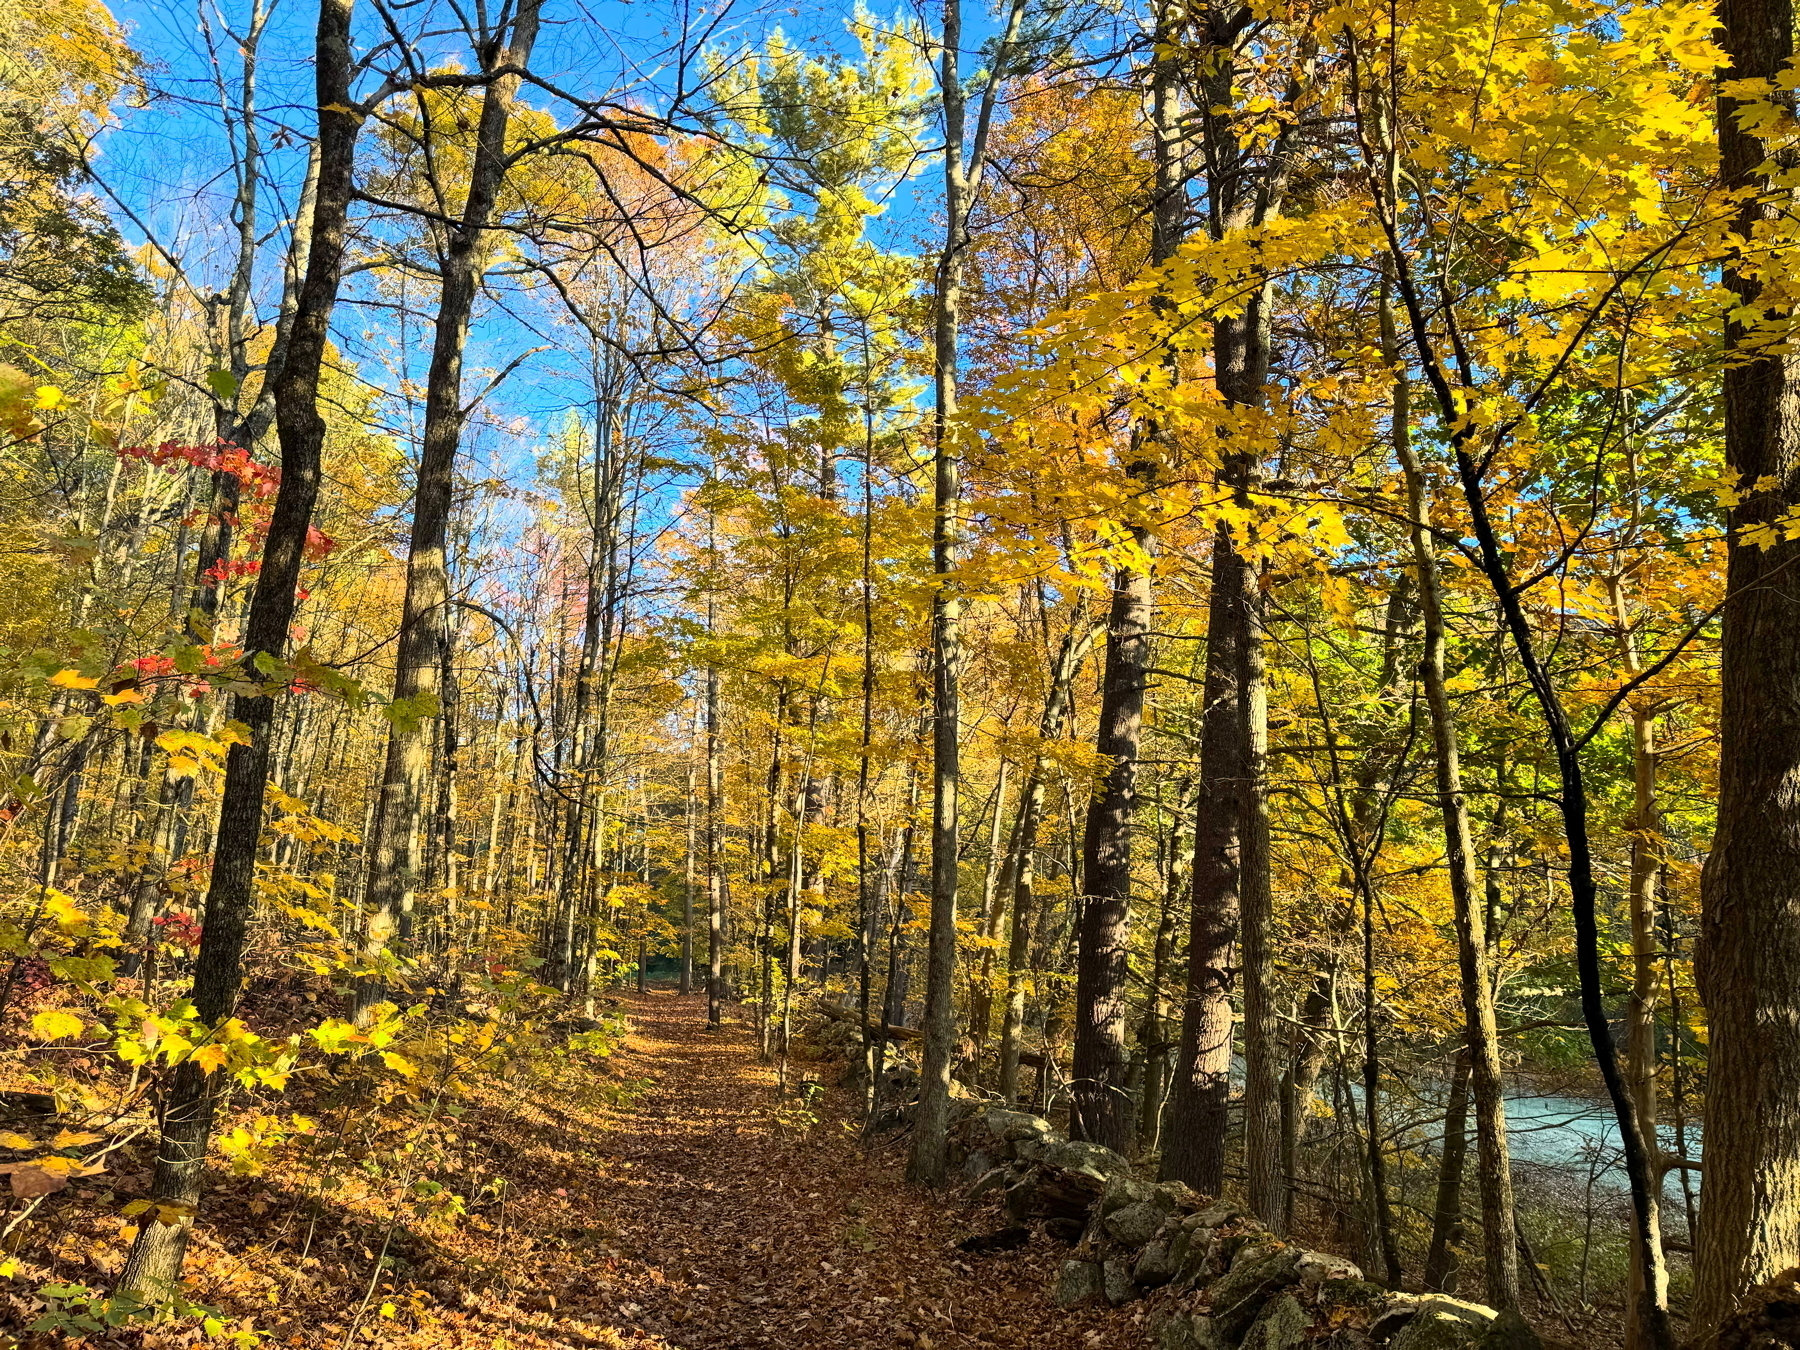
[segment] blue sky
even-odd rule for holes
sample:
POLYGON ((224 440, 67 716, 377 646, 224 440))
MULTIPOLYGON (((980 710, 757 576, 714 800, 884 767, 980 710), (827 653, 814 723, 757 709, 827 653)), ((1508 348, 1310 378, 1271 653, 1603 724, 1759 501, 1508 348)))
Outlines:
MULTIPOLYGON (((123 0, 114 9, 148 64, 151 99, 144 107, 123 109, 120 126, 105 135, 94 164, 101 179, 201 289, 221 284, 235 244, 227 225, 232 190, 232 150, 219 104, 221 79, 234 99, 242 62, 225 29, 247 28, 251 0, 123 0)), ((560 88, 586 98, 628 94, 636 102, 665 105, 701 47, 718 54, 753 46, 777 25, 798 45, 846 50, 845 9, 739 3, 711 5, 549 0, 533 67, 560 88)), ((317 10, 313 0, 274 0, 258 59, 258 109, 269 179, 260 210, 266 235, 259 309, 271 314, 287 234, 281 224, 298 193, 313 116, 311 49, 317 10)), ((351 281, 336 321, 340 344, 373 383, 389 386, 400 375, 422 375, 431 332, 424 322, 358 306, 368 288, 351 281)), ((511 377, 496 399, 505 410, 553 433, 573 403, 567 380, 557 377, 565 356, 545 351, 511 377)), ((546 332, 490 312, 476 327, 469 354, 470 373, 503 367, 522 351, 545 343, 546 332)), ((447 5, 428 5, 398 13, 430 64, 473 63, 447 5)), ((915 187, 881 225, 896 236, 917 232, 923 207, 915 187)), ((382 37, 376 9, 365 0, 358 7, 358 38, 365 43, 382 37)), ((526 92, 527 101, 568 117, 544 91, 526 92)), ((410 298, 425 310, 433 299, 421 284, 410 298)), ((138 225, 121 220, 126 237, 139 242, 138 225)))

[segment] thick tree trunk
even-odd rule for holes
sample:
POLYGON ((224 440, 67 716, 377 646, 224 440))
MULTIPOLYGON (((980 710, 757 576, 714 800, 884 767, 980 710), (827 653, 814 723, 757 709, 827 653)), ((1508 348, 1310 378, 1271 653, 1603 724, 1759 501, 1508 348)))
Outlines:
MULTIPOLYGON (((1272 1215, 1285 1212, 1285 1181, 1281 1172, 1279 1041, 1271 998, 1267 932, 1272 910, 1265 780, 1267 725, 1263 645, 1263 600, 1257 567, 1223 525, 1215 532, 1208 620, 1188 981, 1163 1175, 1215 1196, 1223 1189, 1232 1045, 1232 996, 1241 969, 1245 1052, 1244 1130, 1248 1201, 1256 1212, 1272 1215)), ((1241 8, 1209 16, 1213 46, 1201 95, 1212 236, 1218 239, 1267 221, 1278 214, 1287 181, 1281 152, 1259 165, 1248 160, 1229 116, 1237 67, 1234 46, 1248 19, 1241 8)), ((1267 280, 1244 296, 1241 312, 1213 324, 1215 386, 1227 406, 1261 407, 1270 359, 1270 295, 1267 280)), ((1245 506, 1259 471, 1254 452, 1224 440, 1219 447, 1218 482, 1245 506)))
MULTIPOLYGON (((1118 568, 1113 585, 1095 749, 1108 766, 1088 809, 1083 837, 1082 896, 1078 925, 1076 1008, 1070 1124, 1071 1134, 1127 1153, 1135 1142, 1135 1104, 1127 1080, 1126 1036, 1133 823, 1144 711, 1152 656, 1151 625, 1155 582, 1148 569, 1118 568)), ((1158 54, 1151 72, 1151 112, 1155 175, 1149 258, 1153 266, 1172 259, 1186 230, 1187 206, 1176 24, 1166 4, 1158 14, 1158 54)), ((1146 488, 1155 480, 1158 427, 1147 423, 1138 429, 1128 473, 1146 488)), ((1148 560, 1156 545, 1150 529, 1135 525, 1130 531, 1134 547, 1148 560)))
MULTIPOLYGON (((1766 548, 1740 541, 1743 530, 1776 520, 1800 503, 1800 356, 1779 348, 1730 362, 1724 369, 1725 456, 1743 499, 1730 510, 1726 602, 1723 619, 1717 832, 1702 876, 1703 918, 1695 972, 1709 1018, 1708 1079, 1703 1123, 1707 1165, 1702 1193, 1691 1330, 1701 1341, 1712 1334, 1746 1289, 1800 1263, 1800 813, 1791 787, 1800 773, 1800 541, 1787 539, 1766 548)), ((1791 0, 1728 0, 1719 10, 1730 80, 1774 79, 1786 73, 1796 50, 1791 0)), ((1738 124, 1739 100, 1720 97, 1718 126, 1724 187, 1748 191, 1736 231, 1747 242, 1756 231, 1785 228, 1793 195, 1763 172, 1772 149, 1738 124)), ((1724 278, 1737 303, 1755 311, 1763 282, 1755 270, 1767 265, 1762 245, 1752 245, 1741 272, 1727 266, 1724 278)), ((1741 347, 1747 336, 1736 323, 1727 325, 1727 342, 1741 347)))
MULTIPOLYGON (((286 650, 309 527, 318 490, 325 422, 317 406, 320 375, 341 274, 358 116, 351 108, 350 0, 321 0, 315 62, 320 166, 305 276, 276 396, 282 477, 272 512, 244 640, 246 669, 265 651, 278 660, 286 650)), ((235 697, 232 714, 248 729, 247 743, 234 745, 228 755, 214 865, 206 900, 192 998, 200 1020, 215 1026, 235 1010, 253 898, 253 878, 272 748, 274 697, 264 695, 235 697)), ((160 1303, 175 1294, 183 1257, 199 1203, 215 1105, 215 1083, 191 1057, 178 1067, 164 1099, 156 1167, 149 1197, 159 1209, 142 1226, 114 1292, 142 1303, 160 1303)))
MULTIPOLYGON (((432 758, 434 716, 439 712, 441 651, 448 629, 449 584, 447 550, 457 455, 466 414, 462 385, 464 347, 488 254, 484 240, 510 160, 506 140, 519 75, 493 77, 483 94, 463 212, 448 234, 440 265, 442 281, 426 389, 420 460, 415 489, 401 625, 396 644, 394 696, 408 711, 392 722, 369 852, 368 913, 364 937, 365 959, 377 960, 397 933, 417 879, 418 843, 432 758)), ((484 70, 524 67, 537 37, 540 0, 521 0, 506 43, 497 36, 483 44, 484 70)), ((357 1017, 363 1017, 383 995, 383 981, 371 976, 358 982, 354 1000, 357 1017)))
POLYGON ((1246 654, 1260 601, 1252 566, 1240 556, 1227 530, 1220 529, 1214 539, 1203 702, 1201 763, 1195 817, 1195 850, 1186 999, 1171 1104, 1171 1119, 1160 1168, 1164 1179, 1181 1180, 1207 1195, 1221 1195, 1225 1177, 1234 1017, 1232 1003, 1239 967, 1238 944, 1245 886, 1246 834, 1253 825, 1251 801, 1259 765, 1254 756, 1251 718, 1256 701, 1245 687, 1249 672, 1246 654))
MULTIPOLYGON (((1071 1091, 1070 1135, 1128 1154, 1135 1140, 1134 1105, 1127 1083, 1126 1002, 1131 885, 1131 843, 1145 694, 1151 658, 1152 580, 1148 574, 1121 568, 1115 579, 1108 623, 1105 671, 1095 748, 1108 766, 1086 815, 1077 944, 1075 1028, 1071 1091)), ((1140 546, 1149 545, 1149 535, 1135 531, 1140 546)))

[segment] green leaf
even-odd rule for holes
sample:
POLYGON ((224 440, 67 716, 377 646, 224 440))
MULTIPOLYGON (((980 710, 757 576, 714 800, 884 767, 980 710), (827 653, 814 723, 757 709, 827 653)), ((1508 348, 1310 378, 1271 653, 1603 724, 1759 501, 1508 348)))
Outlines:
POLYGON ((380 709, 381 714, 403 735, 416 731, 422 723, 440 712, 440 706, 436 694, 428 691, 412 697, 396 699, 380 709))
POLYGON ((228 402, 234 399, 240 387, 240 381, 231 372, 224 370, 211 370, 205 377, 206 382, 216 396, 223 402, 228 402))

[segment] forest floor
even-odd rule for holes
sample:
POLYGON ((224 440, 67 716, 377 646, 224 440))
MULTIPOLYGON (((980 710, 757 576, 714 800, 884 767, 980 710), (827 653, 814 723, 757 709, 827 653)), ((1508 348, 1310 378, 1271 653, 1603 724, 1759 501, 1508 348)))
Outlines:
MULTIPOLYGON (((586 1323, 601 1345, 702 1348, 913 1346, 1042 1348, 1135 1344, 1129 1313, 1063 1312, 1049 1298, 1056 1266, 1068 1249, 1045 1239, 1019 1252, 973 1257, 956 1250, 954 1243, 999 1221, 906 1184, 898 1141, 865 1149, 843 1115, 841 1094, 827 1093, 809 1106, 791 1094, 784 1109, 773 1068, 757 1061, 749 1029, 735 1024, 709 1034, 702 999, 656 992, 623 1000, 634 1030, 619 1074, 652 1078, 655 1086, 590 1143, 599 1165, 549 1172, 568 1191, 567 1208, 603 1225, 615 1254, 601 1265, 566 1261, 562 1281, 570 1301, 564 1330, 586 1323)), ((553 1321, 545 1339, 563 1337, 553 1321)))
MULTIPOLYGON (((1049 1294, 1067 1248, 1040 1235, 1020 1251, 971 1256, 954 1244, 1005 1222, 990 1209, 971 1210, 954 1190, 934 1194, 904 1182, 904 1140, 860 1142, 838 1091, 778 1097, 775 1069, 759 1061, 747 1026, 706 1031, 702 997, 658 991, 619 998, 632 1034, 605 1064, 575 1065, 568 1081, 511 1097, 497 1093, 456 1124, 505 1179, 504 1200, 427 1239, 372 1213, 358 1219, 341 1211, 308 1232, 247 1242, 260 1199, 253 1179, 224 1181, 207 1207, 219 1240, 189 1254, 190 1294, 255 1329, 265 1346, 512 1350, 824 1350, 828 1347, 1123 1349, 1147 1344, 1141 1309, 1060 1311, 1049 1294)), ((169 1329, 93 1343, 158 1347, 195 1343, 200 1334, 169 1329)))

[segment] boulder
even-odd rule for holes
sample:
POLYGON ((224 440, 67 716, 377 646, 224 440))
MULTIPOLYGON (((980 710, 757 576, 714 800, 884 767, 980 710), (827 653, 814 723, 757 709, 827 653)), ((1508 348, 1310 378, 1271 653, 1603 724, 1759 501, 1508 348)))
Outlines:
POLYGON ((1042 1160, 1045 1166, 1064 1172, 1092 1179, 1097 1193, 1103 1190, 1108 1180, 1115 1176, 1129 1177, 1132 1171, 1131 1164, 1121 1155, 1100 1145, 1083 1142, 1062 1140, 1047 1148, 1042 1160))
POLYGON ((1057 1306, 1064 1308, 1071 1308, 1100 1300, 1106 1297, 1103 1270, 1099 1263, 1072 1259, 1064 1262, 1059 1271, 1055 1295, 1057 1306))
POLYGON ((1296 1268, 1302 1284, 1313 1287, 1321 1286, 1328 1281, 1362 1280, 1363 1272, 1356 1264, 1346 1259, 1327 1253, 1309 1251, 1301 1253, 1296 1268))
POLYGON ((970 1128, 984 1136, 987 1143, 1004 1156, 1014 1156, 1017 1144, 1026 1140, 1040 1141, 1055 1133, 1049 1122, 1038 1116, 1025 1112, 996 1107, 989 1107, 973 1116, 970 1128))
POLYGON ((1221 1338, 1212 1318, 1203 1314, 1175 1314, 1163 1322, 1158 1337, 1158 1350, 1228 1350, 1221 1338))
POLYGON ((965 1177, 973 1181, 977 1181, 995 1169, 995 1158, 984 1150, 976 1149, 968 1152, 962 1160, 961 1169, 965 1177))
POLYGON ((1102 1265, 1102 1279, 1103 1289, 1107 1302, 1114 1307, 1138 1298, 1139 1292, 1133 1278, 1131 1260, 1127 1257, 1114 1256, 1104 1261, 1102 1265))
POLYGON ((1242 1350, 1299 1350, 1306 1340, 1306 1335, 1312 1323, 1311 1317, 1291 1293, 1281 1293, 1267 1302, 1247 1333, 1242 1344, 1242 1350))
POLYGON ((1300 1249, 1275 1243, 1246 1252, 1252 1259, 1241 1262, 1208 1289, 1210 1311, 1222 1337, 1230 1344, 1237 1344, 1273 1295, 1294 1285, 1299 1280, 1296 1270, 1300 1249))
POLYGON ((1185 1183, 1178 1181, 1158 1183, 1156 1189, 1165 1199, 1170 1210, 1191 1213, 1201 1210, 1206 1205, 1206 1199, 1185 1183))
POLYGON ((1133 1269, 1133 1278, 1138 1284, 1148 1287, 1157 1287, 1168 1283, 1174 1279, 1179 1269, 1179 1262, 1172 1249, 1175 1238, 1158 1237, 1143 1248, 1133 1269))
POLYGON ((1028 1173, 1006 1184, 1004 1204, 1007 1213, 1013 1220, 1022 1222, 1037 1210, 1037 1191, 1036 1176, 1028 1173))
POLYGON ((1441 1295, 1430 1295, 1422 1298, 1391 1301, 1385 1322, 1395 1314, 1410 1309, 1411 1314, 1389 1342, 1389 1350, 1473 1350, 1484 1338, 1497 1316, 1492 1309, 1441 1295))
POLYGON ((1188 1287, 1207 1282, 1221 1273, 1216 1256, 1213 1230, 1203 1229, 1189 1230, 1184 1225, 1172 1243, 1171 1250, 1177 1264, 1177 1281, 1188 1287))
POLYGON ((1516 1309, 1506 1309, 1499 1312, 1483 1334, 1480 1344, 1480 1350, 1543 1350, 1542 1342, 1535 1332, 1516 1309))
MULTIPOLYGON (((1191 1221, 1194 1227, 1218 1228, 1234 1222, 1241 1218, 1243 1212, 1235 1206, 1222 1202, 1216 1202, 1200 1210, 1193 1217, 1191 1221)), ((1261 1227, 1252 1222, 1251 1227, 1261 1227)))
POLYGON ((1117 1209, 1105 1217, 1102 1225, 1107 1237, 1126 1247, 1139 1248, 1151 1241, 1161 1228, 1169 1213, 1150 1200, 1146 1200, 1117 1209))
POLYGON ((1102 1216, 1107 1216, 1118 1210, 1148 1201, 1156 1193, 1156 1187, 1149 1182, 1141 1181, 1128 1174, 1117 1174, 1108 1178, 1098 1204, 1098 1213, 1102 1216))

